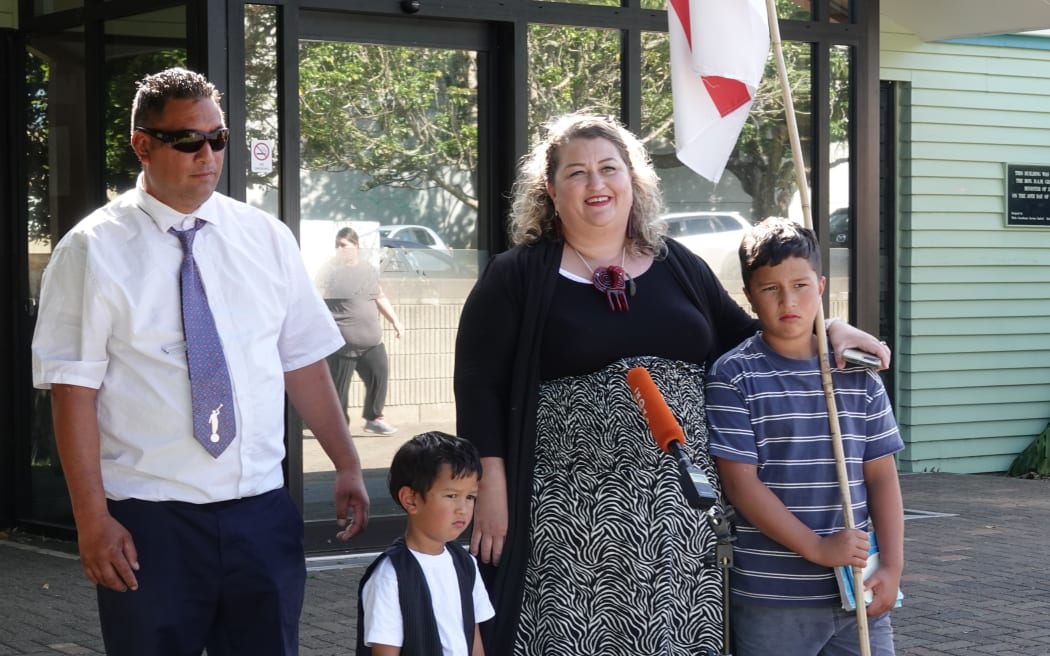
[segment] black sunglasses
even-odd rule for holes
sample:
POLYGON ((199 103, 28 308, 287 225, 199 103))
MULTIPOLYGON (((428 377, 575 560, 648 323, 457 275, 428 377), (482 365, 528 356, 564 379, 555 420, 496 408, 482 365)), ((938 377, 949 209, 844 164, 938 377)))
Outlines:
POLYGON ((209 133, 202 132, 195 130, 185 130, 165 131, 139 126, 134 129, 140 131, 161 141, 176 150, 186 153, 194 153, 200 150, 206 141, 210 146, 213 152, 224 150, 229 138, 229 128, 220 128, 209 133))

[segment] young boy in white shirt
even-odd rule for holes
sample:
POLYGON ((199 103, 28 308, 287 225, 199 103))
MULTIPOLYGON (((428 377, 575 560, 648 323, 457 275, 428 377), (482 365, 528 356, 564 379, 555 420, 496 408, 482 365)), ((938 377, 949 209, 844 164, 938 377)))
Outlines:
POLYGON ((388 487, 393 498, 407 513, 408 524, 405 536, 396 540, 366 571, 359 588, 357 656, 485 656, 477 624, 495 615, 473 556, 454 542, 470 524, 482 471, 478 452, 468 440, 435 431, 416 436, 404 444, 394 456, 388 475, 388 487))

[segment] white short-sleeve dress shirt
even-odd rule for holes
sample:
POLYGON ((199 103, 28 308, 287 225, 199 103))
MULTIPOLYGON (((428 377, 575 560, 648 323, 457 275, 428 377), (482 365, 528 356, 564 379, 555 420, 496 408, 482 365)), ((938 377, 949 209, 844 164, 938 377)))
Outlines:
POLYGON ((47 389, 54 383, 96 388, 103 482, 108 499, 172 500, 203 504, 257 495, 283 485, 284 373, 317 362, 343 345, 343 338, 307 274, 296 241, 285 225, 266 213, 215 192, 192 216, 174 211, 145 192, 140 184, 85 218, 58 243, 44 273, 38 317, 32 346, 34 386, 47 389), (196 216, 208 222, 196 235, 193 250, 229 368, 234 393, 237 436, 219 458, 211 457, 193 437, 191 400, 182 324, 179 273, 183 249, 169 227, 190 228, 196 216))

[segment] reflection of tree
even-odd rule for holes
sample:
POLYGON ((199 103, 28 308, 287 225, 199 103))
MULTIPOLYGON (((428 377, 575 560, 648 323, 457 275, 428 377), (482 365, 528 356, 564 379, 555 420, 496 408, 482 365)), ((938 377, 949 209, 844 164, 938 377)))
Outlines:
MULTIPOLYGON (((477 164, 477 60, 472 51, 405 48, 326 42, 302 42, 300 51, 301 159, 303 169, 324 171, 357 170, 364 174, 363 190, 386 186, 417 189, 440 188, 470 208, 478 208, 475 184, 477 164)), ((529 125, 532 132, 552 115, 582 108, 616 115, 621 94, 619 37, 616 30, 533 25, 529 26, 529 125)), ((771 58, 748 121, 727 167, 753 198, 753 216, 786 215, 795 185, 779 84, 771 58)), ((170 49, 109 59, 106 70, 105 171, 107 189, 120 190, 132 185, 140 166, 128 145, 130 99, 135 81, 145 74, 185 62, 184 50, 170 49)), ((251 81, 246 90, 249 137, 277 134, 275 78, 276 24, 272 8, 246 4, 246 78, 251 81)), ((48 62, 31 54, 27 71, 28 219, 30 239, 49 239, 48 177, 48 62)), ((645 133, 640 136, 649 144, 658 167, 679 166, 669 153, 674 138, 666 34, 643 33, 642 68, 648 78, 642 86, 645 133)), ((785 53, 804 149, 811 140, 810 46, 786 43, 785 53)), ((831 140, 844 140, 847 130, 849 52, 843 47, 831 51, 831 140)), ((798 2, 777 0, 782 11, 790 12, 798 2)))
MULTIPOLYGON (((300 75, 301 165, 306 170, 329 171, 356 170, 365 175, 362 192, 382 186, 417 189, 440 188, 473 209, 478 207, 475 186, 460 181, 475 179, 477 163, 477 65, 475 52, 311 41, 300 43, 300 75)), ((618 115, 621 94, 619 33, 609 29, 531 25, 529 29, 529 129, 532 134, 552 115, 583 108, 618 115)), ((753 200, 753 216, 786 215, 795 184, 782 99, 774 63, 771 57, 748 121, 727 166, 753 200)), ((673 119, 667 34, 642 33, 642 103, 646 133, 640 135, 650 147, 658 168, 681 165, 672 157, 673 119)), ((249 79, 256 81, 247 88, 248 117, 274 117, 271 84, 276 66, 270 59, 275 37, 275 21, 248 18, 248 51, 265 54, 248 60, 249 79)), ((785 43, 785 54, 804 150, 812 140, 810 44, 785 43)), ((847 128, 849 55, 846 48, 832 49, 831 140, 843 139, 847 128)), ((781 11, 800 11, 794 0, 777 0, 781 11)))
MULTIPOLYGON (((245 93, 246 143, 253 139, 271 139, 279 133, 276 90, 277 14, 276 7, 257 4, 245 4, 245 93)), ((247 181, 249 187, 257 186, 275 188, 277 184, 276 168, 272 173, 249 171, 247 181)))
POLYGON ((50 243, 51 239, 48 200, 48 188, 50 172, 48 161, 48 98, 47 89, 50 73, 49 65, 30 51, 27 56, 26 82, 27 102, 27 125, 26 130, 28 173, 27 199, 28 203, 28 237, 30 241, 50 243))
POLYGON ((474 179, 477 167, 477 54, 471 51, 401 48, 330 42, 303 42, 300 46, 300 119, 302 123, 301 165, 308 169, 331 171, 354 169, 366 174, 362 192, 383 185, 419 189, 440 188, 476 211, 478 204, 474 187, 454 183, 463 178, 452 173, 461 172, 474 179))
POLYGON ((618 117, 621 93, 619 32, 613 30, 589 28, 555 27, 543 25, 531 25, 529 29, 529 63, 528 72, 530 137, 537 133, 539 128, 552 117, 577 110, 585 110, 618 117))
MULTIPOLYGON (((739 178, 745 191, 753 196, 754 217, 787 216, 791 200, 797 189, 782 92, 774 61, 771 55, 748 121, 727 169, 739 178)), ((809 44, 785 43, 783 49, 804 157, 809 157, 813 134, 813 111, 811 87, 811 48, 809 44)), ((849 50, 836 48, 831 50, 830 115, 830 140, 834 142, 846 139, 848 130, 849 90, 849 50)), ((810 174, 811 162, 806 162, 806 171, 810 174)))
MULTIPOLYGON (((771 53, 748 118, 726 168, 739 179, 743 190, 752 197, 752 216, 762 218, 769 216, 787 216, 792 197, 797 190, 783 99, 775 62, 771 53)), ((646 111, 645 122, 650 130, 643 136, 652 151, 660 154, 653 157, 657 167, 669 168, 680 165, 673 154, 673 123, 666 35, 660 35, 646 40, 663 41, 660 47, 646 47, 642 69, 649 77, 643 88, 643 106, 646 111)), ((783 48, 804 156, 812 140, 811 48, 809 44, 785 43, 783 48)), ((830 138, 832 142, 845 140, 848 132, 849 87, 849 51, 845 48, 833 48, 831 52, 830 115, 830 138)), ((778 0, 779 5, 789 0, 778 0)))
MULTIPOLYGON (((137 81, 146 75, 173 66, 185 65, 185 50, 172 48, 107 59, 105 72, 104 161, 105 188, 109 191, 122 191, 132 186, 140 168, 139 164, 130 146, 130 112, 137 81)), ((30 52, 27 58, 26 78, 27 104, 27 122, 26 126, 28 175, 28 236, 31 241, 49 243, 52 238, 50 229, 52 208, 50 204, 49 187, 57 181, 52 180, 48 156, 51 140, 49 99, 57 95, 50 89, 52 66, 46 53, 30 52)))
POLYGON ((105 72, 106 87, 105 128, 105 186, 108 191, 119 193, 133 186, 141 167, 130 144, 131 122, 131 105, 137 88, 136 83, 145 76, 176 66, 185 66, 186 56, 185 50, 174 48, 119 57, 111 57, 106 61, 105 72))
MULTIPOLYGON (((743 189, 752 196, 753 216, 759 219, 769 216, 787 216, 791 198, 796 189, 795 176, 782 92, 774 61, 771 55, 740 140, 726 168, 740 180, 743 189)), ((792 92, 802 148, 805 154, 811 139, 810 44, 785 43, 784 48, 785 62, 792 92)))

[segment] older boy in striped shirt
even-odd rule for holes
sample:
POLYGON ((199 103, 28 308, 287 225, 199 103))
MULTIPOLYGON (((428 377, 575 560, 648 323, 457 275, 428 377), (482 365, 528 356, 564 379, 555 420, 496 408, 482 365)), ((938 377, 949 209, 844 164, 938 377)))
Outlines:
POLYGON ((864 584, 875 596, 867 608, 872 655, 894 654, 889 612, 895 603, 903 566, 903 510, 894 457, 903 446, 882 381, 874 370, 859 365, 833 370, 832 375, 853 506, 855 530, 845 530, 835 462, 813 326, 824 288, 819 247, 814 232, 785 219, 769 219, 751 229, 740 248, 744 290, 761 323, 761 331, 718 359, 707 380, 707 409, 711 427, 710 446, 727 497, 739 513, 731 583, 731 626, 735 656, 830 656, 860 654, 855 614, 842 609, 833 567, 865 565, 869 551, 868 531, 877 529, 881 566, 864 584))

